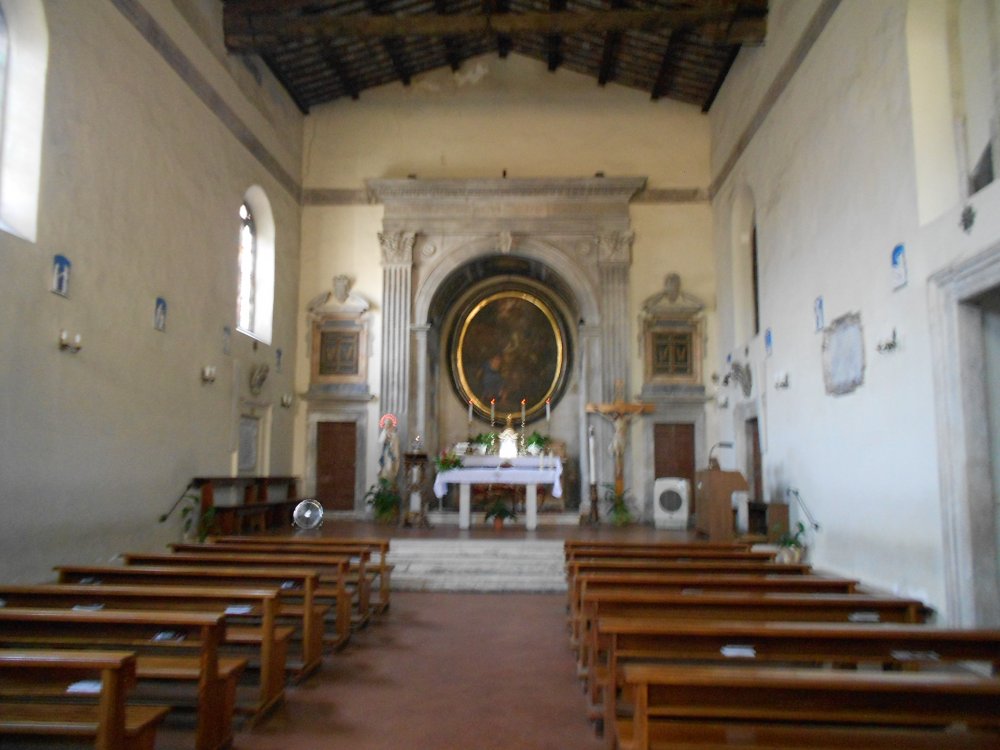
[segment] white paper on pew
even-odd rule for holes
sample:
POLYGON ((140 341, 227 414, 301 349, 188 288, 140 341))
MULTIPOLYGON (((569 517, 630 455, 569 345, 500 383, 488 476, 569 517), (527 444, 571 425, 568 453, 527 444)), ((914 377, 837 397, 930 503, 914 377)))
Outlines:
POLYGON ((899 661, 940 661, 940 655, 933 651, 918 651, 894 650, 890 652, 893 659, 899 661))
POLYGON ((102 603, 93 603, 91 604, 79 604, 73 605, 72 609, 78 611, 98 611, 104 609, 106 606, 102 603))
POLYGON ((720 648, 720 653, 727 658, 756 658, 757 654, 754 646, 750 645, 727 645, 720 648))
POLYGON ((848 621, 856 623, 876 623, 880 622, 880 616, 878 612, 866 611, 858 611, 851 613, 848 617, 848 621))
POLYGON ((167 631, 161 631, 155 634, 152 639, 155 642, 176 641, 180 641, 184 640, 184 634, 179 632, 166 630, 167 631))
POLYGON ((225 608, 224 613, 228 615, 243 615, 251 613, 252 609, 252 605, 230 605, 225 608))
POLYGON ((281 590, 285 590, 294 589, 298 587, 295 581, 283 581, 280 585, 281 590))
POLYGON ((100 680, 82 680, 71 684, 66 689, 66 693, 73 694, 100 694, 102 686, 100 680))

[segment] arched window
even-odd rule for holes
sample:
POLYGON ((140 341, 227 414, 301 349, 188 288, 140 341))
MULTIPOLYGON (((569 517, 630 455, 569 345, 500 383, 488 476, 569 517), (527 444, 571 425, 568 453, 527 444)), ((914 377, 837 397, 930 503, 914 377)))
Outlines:
POLYGON ((254 186, 247 190, 239 210, 239 224, 237 261, 238 275, 237 304, 237 330, 267 344, 271 343, 272 331, 275 273, 275 227, 270 203, 262 188, 254 186))
POLYGON ((749 187, 743 184, 734 194, 732 217, 731 274, 734 342, 739 345, 746 344, 760 333, 760 297, 758 228, 754 197, 749 187))
POLYGON ((30 241, 36 240, 43 124, 48 55, 48 32, 43 5, 40 0, 0 0, 0 16, 3 26, 2 39, 3 57, 0 84, 0 228, 30 241))
POLYGON ((241 221, 239 235, 239 247, 238 262, 239 274, 237 312, 238 328, 249 333, 254 333, 254 310, 256 295, 257 238, 253 215, 245 201, 240 207, 239 213, 241 221))

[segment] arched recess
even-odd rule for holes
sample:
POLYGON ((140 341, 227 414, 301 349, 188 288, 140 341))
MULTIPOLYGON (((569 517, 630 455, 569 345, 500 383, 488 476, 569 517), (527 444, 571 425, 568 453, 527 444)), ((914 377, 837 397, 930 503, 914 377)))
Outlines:
POLYGON ((243 200, 249 207, 254 217, 257 245, 255 296, 252 329, 241 331, 266 344, 270 344, 272 339, 275 278, 275 243, 276 229, 270 202, 263 188, 254 184, 245 192, 243 200))
MULTIPOLYGON (((535 261, 550 269, 563 282, 578 309, 580 320, 587 325, 599 324, 599 309, 597 291, 592 282, 566 254, 550 244, 534 238, 514 238, 510 254, 535 261)), ((414 319, 418 325, 426 325, 430 323, 431 308, 435 297, 448 277, 453 275, 457 267, 469 267, 477 260, 498 254, 496 236, 484 236, 470 241, 452 250, 427 271, 416 292, 414 303, 414 319)))
POLYGON ((731 237, 730 252, 733 340, 733 347, 744 345, 757 334, 758 291, 756 287, 756 213, 753 193, 745 183, 734 191, 731 218, 731 237))
POLYGON ((0 5, 8 27, 9 57, 4 85, 2 129, 0 133, 0 228, 32 242, 36 241, 48 55, 48 30, 43 4, 38 0, 0 0, 0 5))
MULTIPOLYGON (((456 309, 485 288, 498 283, 505 283, 534 292, 551 304, 565 320, 572 354, 562 398, 553 408, 552 437, 565 442, 572 458, 578 458, 585 423, 584 410, 587 379, 598 364, 593 362, 593 343, 588 347, 583 340, 588 336, 595 337, 600 320, 598 299, 593 284, 558 248, 538 239, 524 238, 515 242, 508 254, 499 252, 495 236, 475 239, 450 252, 430 269, 415 293, 415 350, 417 359, 416 376, 412 381, 410 402, 415 405, 416 419, 429 445, 445 444, 464 437, 467 424, 467 412, 455 393, 448 364, 447 341, 456 309)), ((566 496, 570 507, 576 506, 574 487, 566 486, 566 496)), ((476 420, 474 431, 483 423, 476 420)))

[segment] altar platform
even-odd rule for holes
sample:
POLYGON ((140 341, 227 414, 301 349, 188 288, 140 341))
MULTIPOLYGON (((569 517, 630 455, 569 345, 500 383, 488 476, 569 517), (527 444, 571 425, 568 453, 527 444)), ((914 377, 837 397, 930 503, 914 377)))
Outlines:
POLYGON ((540 523, 534 530, 528 531, 523 524, 506 524, 500 531, 485 525, 474 525, 468 529, 458 528, 457 513, 452 513, 456 518, 449 524, 434 524, 431 528, 405 527, 327 516, 321 528, 303 532, 291 528, 269 532, 276 535, 321 536, 348 538, 385 538, 391 540, 389 560, 394 566, 391 589, 401 591, 519 592, 557 592, 566 590, 563 543, 567 539, 638 541, 695 541, 695 532, 661 530, 649 525, 633 524, 625 527, 580 525, 577 514, 564 514, 576 520, 573 524, 540 523))

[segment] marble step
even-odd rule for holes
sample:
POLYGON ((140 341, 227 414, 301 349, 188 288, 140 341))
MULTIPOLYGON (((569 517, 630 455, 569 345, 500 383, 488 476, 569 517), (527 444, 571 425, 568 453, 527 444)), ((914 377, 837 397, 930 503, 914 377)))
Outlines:
POLYGON ((392 585, 395 590, 472 591, 566 591, 562 542, 537 541, 439 540, 393 540, 389 560, 394 566, 392 585))

